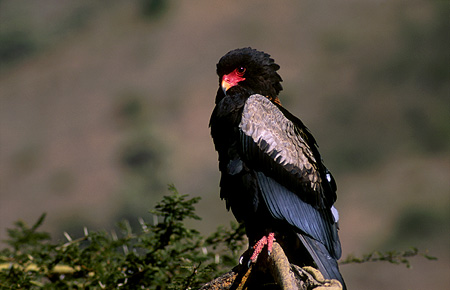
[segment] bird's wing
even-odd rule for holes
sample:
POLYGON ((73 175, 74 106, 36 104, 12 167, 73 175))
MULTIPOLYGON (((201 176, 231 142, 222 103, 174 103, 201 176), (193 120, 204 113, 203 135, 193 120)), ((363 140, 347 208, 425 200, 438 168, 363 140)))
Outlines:
POLYGON ((325 245, 332 256, 338 258, 341 252, 337 230, 337 226, 329 207, 325 206, 324 184, 328 180, 323 180, 326 173, 319 170, 323 170, 319 154, 313 152, 318 150, 303 137, 299 127, 286 117, 280 109, 266 98, 260 95, 252 95, 246 102, 239 127, 241 132, 241 150, 246 164, 255 170, 261 192, 269 210, 274 218, 284 220, 298 229, 325 245))
POLYGON ((246 160, 255 170, 263 172, 298 194, 301 199, 314 206, 319 208, 325 205, 329 207, 333 204, 335 192, 329 193, 330 187, 327 179, 332 179, 331 174, 325 172, 326 168, 322 164, 315 142, 312 136, 300 121, 291 115, 294 119, 295 123, 285 115, 287 111, 283 112, 274 104, 264 96, 256 94, 249 97, 244 107, 240 124, 242 152, 246 160))
POLYGON ((297 234, 302 243, 311 255, 320 271, 326 279, 335 279, 341 282, 344 290, 347 289, 343 278, 340 272, 337 260, 329 255, 327 249, 325 249, 324 245, 311 238, 307 236, 302 234, 297 234))
POLYGON ((337 232, 337 225, 333 219, 330 209, 316 209, 309 204, 303 201, 295 194, 270 177, 261 172, 257 172, 257 178, 263 198, 272 216, 277 219, 284 220, 315 240, 323 244, 333 258, 339 259, 341 255, 341 247, 337 232))

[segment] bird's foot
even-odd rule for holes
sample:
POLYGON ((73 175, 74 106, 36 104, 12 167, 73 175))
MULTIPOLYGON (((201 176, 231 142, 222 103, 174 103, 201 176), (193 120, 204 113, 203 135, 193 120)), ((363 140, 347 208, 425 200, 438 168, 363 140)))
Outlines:
POLYGON ((267 245, 268 253, 269 256, 272 250, 273 244, 275 240, 274 233, 272 232, 265 236, 264 236, 258 241, 256 243, 253 247, 254 250, 252 255, 250 258, 249 263, 253 262, 254 264, 265 245, 267 245))

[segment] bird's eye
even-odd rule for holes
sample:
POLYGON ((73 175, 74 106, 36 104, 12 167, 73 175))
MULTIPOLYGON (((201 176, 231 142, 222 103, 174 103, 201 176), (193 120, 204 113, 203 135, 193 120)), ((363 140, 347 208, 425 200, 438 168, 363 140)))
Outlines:
POLYGON ((245 67, 238 67, 236 70, 237 74, 240 76, 241 76, 245 73, 246 69, 245 67))

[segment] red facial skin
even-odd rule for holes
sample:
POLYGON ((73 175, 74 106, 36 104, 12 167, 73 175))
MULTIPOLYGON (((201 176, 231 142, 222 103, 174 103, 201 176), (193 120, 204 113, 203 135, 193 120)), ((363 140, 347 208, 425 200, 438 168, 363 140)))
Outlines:
MULTIPOLYGON (((241 67, 234 69, 231 73, 230 73, 222 77, 221 86, 225 94, 227 90, 234 86, 235 86, 240 82, 245 80, 246 78, 243 77, 245 73, 246 69, 247 68, 241 67)), ((278 97, 276 95, 275 97, 267 96, 271 101, 279 105, 281 105, 281 103, 278 97)))
POLYGON ((222 79, 221 86, 222 88, 225 92, 230 88, 237 85, 237 84, 245 79, 243 76, 245 72, 246 69, 241 67, 242 68, 236 68, 235 70, 228 74, 223 76, 222 79))

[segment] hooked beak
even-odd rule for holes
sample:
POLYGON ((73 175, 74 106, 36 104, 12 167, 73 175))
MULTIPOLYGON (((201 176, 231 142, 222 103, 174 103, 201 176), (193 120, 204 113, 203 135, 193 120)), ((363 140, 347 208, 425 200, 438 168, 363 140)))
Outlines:
POLYGON ((225 75, 221 83, 221 87, 225 95, 226 93, 226 91, 233 86, 233 85, 228 82, 225 77, 226 77, 225 75))
POLYGON ((241 74, 237 73, 237 70, 234 70, 234 71, 226 75, 223 75, 221 83, 221 87, 224 93, 226 94, 227 90, 234 86, 238 85, 238 83, 245 80, 245 79, 241 74))

